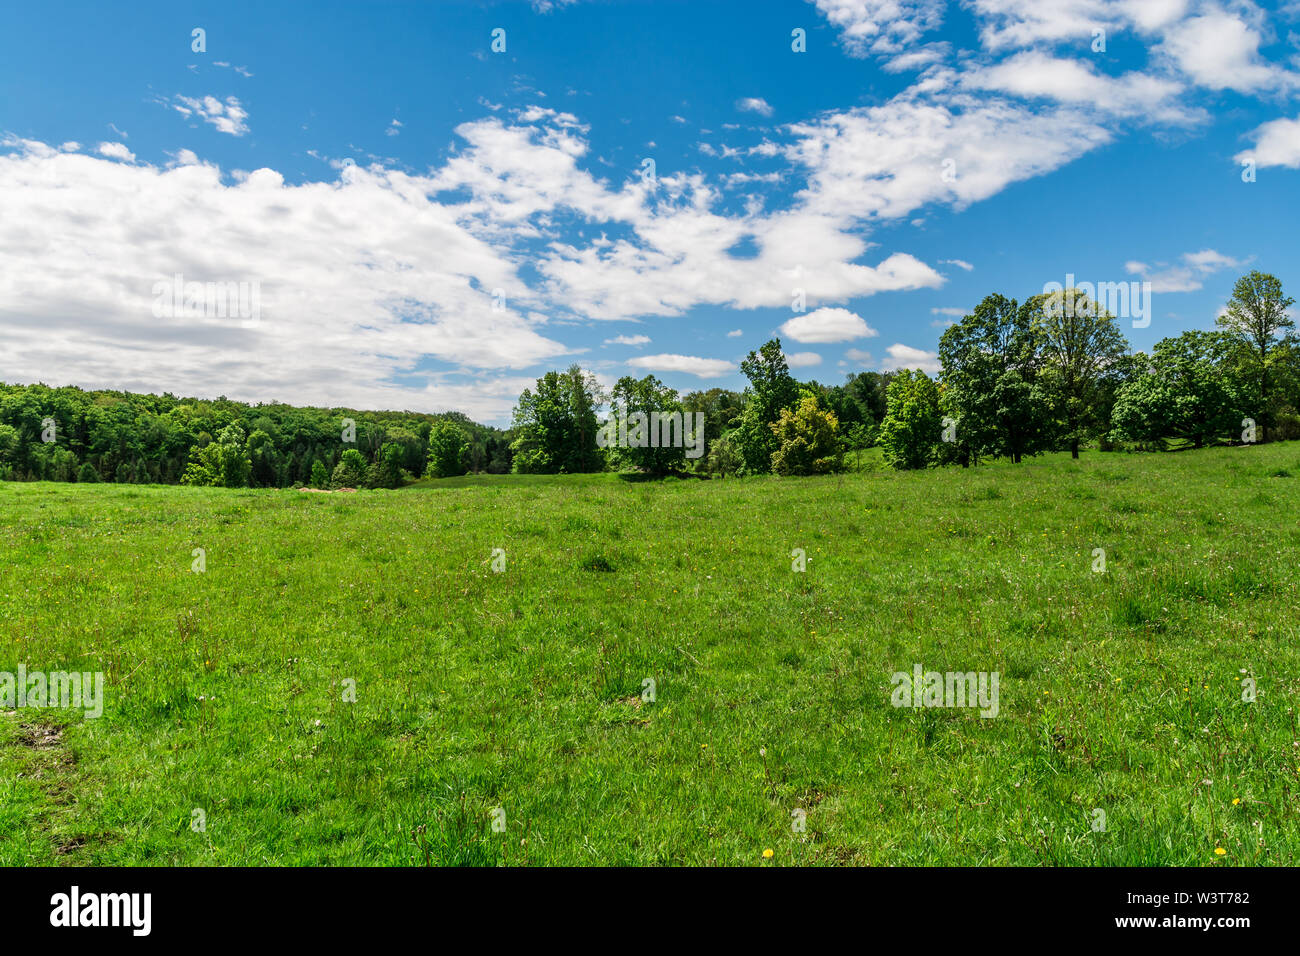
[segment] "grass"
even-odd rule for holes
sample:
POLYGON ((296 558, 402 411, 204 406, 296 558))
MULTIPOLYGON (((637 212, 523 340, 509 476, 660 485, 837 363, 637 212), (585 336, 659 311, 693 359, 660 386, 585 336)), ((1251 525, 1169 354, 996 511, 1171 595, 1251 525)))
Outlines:
POLYGON ((0 864, 465 864, 914 864, 1235 865, 1300 863, 1300 735, 1297 724, 1300 446, 1280 444, 1160 455, 1099 454, 917 473, 874 471, 826 479, 627 482, 614 475, 436 480, 397 491, 336 494, 114 485, 0 484, 0 669, 105 671, 107 704, 100 720, 64 710, 0 712, 0 864), (1000 716, 983 720, 972 709, 894 709, 889 676, 919 663, 928 670, 1000 672, 1000 716), (806 550, 806 572, 792 572, 793 548, 806 550), (1258 700, 1242 701, 1243 678, 1257 682, 1258 700), (191 572, 196 547, 206 549, 206 572, 191 572), (1092 572, 1096 548, 1105 549, 1106 573, 1092 572), (505 550, 505 571, 491 570, 496 548, 505 550))

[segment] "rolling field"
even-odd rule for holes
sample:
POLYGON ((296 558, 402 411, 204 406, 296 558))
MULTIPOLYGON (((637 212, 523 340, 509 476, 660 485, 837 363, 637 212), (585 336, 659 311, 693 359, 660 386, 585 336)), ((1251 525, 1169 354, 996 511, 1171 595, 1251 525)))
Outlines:
POLYGON ((1300 444, 1154 454, 1051 455, 1022 464, 806 479, 638 482, 614 476, 454 479, 390 491, 327 494, 150 486, 0 483, 0 669, 104 671, 106 705, 98 720, 70 710, 0 711, 0 864, 226 864, 1211 865, 1300 864, 1300 522, 1300 444), (891 706, 891 673, 924 670, 1000 673, 999 712, 891 706), (792 571, 794 548, 806 551, 806 571, 792 571), (1242 701, 1245 678, 1256 681, 1257 700, 1242 701))

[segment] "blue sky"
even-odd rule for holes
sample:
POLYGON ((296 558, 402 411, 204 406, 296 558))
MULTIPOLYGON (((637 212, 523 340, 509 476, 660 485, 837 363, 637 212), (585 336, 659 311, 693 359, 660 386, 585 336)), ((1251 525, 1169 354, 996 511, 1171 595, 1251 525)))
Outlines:
POLYGON ((1237 276, 1251 267, 1273 272, 1294 287, 1300 186, 1300 4, 1227 0, 854 0, 618 3, 572 2, 292 4, 49 3, 9 9, 0 41, 0 380, 426 411, 452 408, 503 425, 521 388, 544 371, 578 362, 605 381, 653 372, 675 388, 743 387, 738 360, 777 333, 799 376, 833 383, 858 370, 933 366, 941 329, 993 290, 1022 299, 1064 280, 1151 283, 1150 324, 1120 321, 1135 349, 1188 328, 1211 328, 1237 276), (184 282, 256 284, 256 317, 158 312, 158 283, 180 274, 184 282), (493 30, 505 30, 505 52, 493 52, 493 30), (792 50, 793 30, 805 31, 805 51, 792 50))

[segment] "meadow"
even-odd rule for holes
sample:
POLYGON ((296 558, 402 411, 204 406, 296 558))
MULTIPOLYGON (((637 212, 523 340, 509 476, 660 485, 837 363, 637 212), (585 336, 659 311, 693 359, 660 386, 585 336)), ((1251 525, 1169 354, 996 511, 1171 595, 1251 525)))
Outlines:
POLYGON ((552 865, 556 864, 855 865, 1300 865, 1300 733, 1297 729, 1300 443, 1155 454, 1096 453, 904 473, 877 468, 822 478, 635 481, 616 475, 457 478, 360 493, 61 483, 0 483, 0 669, 104 671, 103 717, 55 709, 0 712, 0 865, 552 865), (891 706, 891 673, 925 670, 1000 673, 1000 712, 891 706))

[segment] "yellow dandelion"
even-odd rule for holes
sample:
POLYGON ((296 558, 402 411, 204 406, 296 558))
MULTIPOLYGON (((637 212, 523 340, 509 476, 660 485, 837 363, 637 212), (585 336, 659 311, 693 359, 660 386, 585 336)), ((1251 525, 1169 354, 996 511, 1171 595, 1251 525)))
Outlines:
POLYGON ((763 851, 763 858, 768 859, 772 858, 774 854, 772 849, 768 848, 763 851))
POLYGON ((1239 804, 1240 802, 1239 798, 1235 798, 1231 801, 1234 806, 1239 804))
POLYGON ((1219 856, 1225 855, 1227 851, 1223 848, 1219 847, 1215 847, 1214 853, 1219 856))

